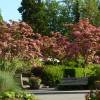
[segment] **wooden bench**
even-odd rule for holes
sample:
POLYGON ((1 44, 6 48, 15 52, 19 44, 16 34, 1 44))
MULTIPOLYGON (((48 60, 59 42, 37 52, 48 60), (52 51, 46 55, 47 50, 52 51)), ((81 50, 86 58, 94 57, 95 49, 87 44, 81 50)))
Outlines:
POLYGON ((82 78, 66 78, 62 79, 58 85, 58 86, 62 86, 60 85, 65 86, 83 86, 88 85, 88 78, 86 77, 82 78))

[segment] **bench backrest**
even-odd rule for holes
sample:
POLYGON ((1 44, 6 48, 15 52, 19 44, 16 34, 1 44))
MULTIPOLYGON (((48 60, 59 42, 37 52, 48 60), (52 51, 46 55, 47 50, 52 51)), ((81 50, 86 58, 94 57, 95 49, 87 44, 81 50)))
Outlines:
POLYGON ((88 78, 63 78, 65 79, 61 80, 60 84, 61 84, 64 85, 62 84, 67 85, 87 85, 88 83, 88 78))

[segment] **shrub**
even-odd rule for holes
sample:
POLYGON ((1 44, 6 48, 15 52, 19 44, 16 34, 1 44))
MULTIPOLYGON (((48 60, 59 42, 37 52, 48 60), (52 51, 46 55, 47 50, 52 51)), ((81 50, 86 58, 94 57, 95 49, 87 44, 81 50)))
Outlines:
POLYGON ((0 58, 0 70, 10 72, 10 73, 15 74, 16 71, 16 73, 20 71, 21 73, 22 71, 25 72, 28 70, 32 70, 30 69, 34 66, 32 64, 33 60, 32 59, 30 60, 24 60, 20 58, 16 57, 12 59, 4 59, 0 58))
POLYGON ((85 69, 85 72, 86 76, 95 76, 96 74, 96 68, 94 64, 88 64, 85 69))
POLYGON ((36 77, 32 76, 31 78, 30 76, 29 83, 31 88, 38 89, 39 88, 41 83, 41 79, 38 77, 36 77))
POLYGON ((84 76, 88 77, 95 76, 96 72, 95 68, 93 67, 87 67, 85 68, 75 68, 76 73, 76 77, 86 77, 84 76))
MULTIPOLYGON (((75 77, 84 77, 87 76, 87 77, 90 77, 90 76, 95 76, 96 73, 96 70, 95 67, 92 66, 89 67, 89 66, 85 68, 75 68, 75 67, 71 68, 70 67, 66 67, 64 69, 72 69, 75 70, 75 77)), ((68 76, 68 75, 65 75, 68 76)), ((65 73, 66 74, 66 73, 65 73)), ((68 74, 68 73, 67 74, 68 74)), ((71 73, 72 74, 72 73, 71 73)), ((73 74, 74 74, 74 73, 73 74)))
POLYGON ((11 91, 7 91, 0 94, 0 100, 38 100, 34 95, 24 92, 15 92, 11 91))
POLYGON ((50 65, 45 67, 44 66, 42 78, 43 79, 43 83, 50 86, 54 86, 58 84, 63 77, 63 68, 60 66, 55 66, 51 65, 53 66, 50 65))
POLYGON ((100 79, 100 64, 96 64, 95 66, 96 70, 96 78, 99 79, 100 79))
POLYGON ((75 77, 75 69, 73 68, 74 69, 69 68, 65 68, 64 71, 64 77, 75 77))
POLYGON ((8 72, 6 72, 0 71, 0 92, 11 90, 15 90, 20 89, 15 81, 13 77, 13 75, 8 72))
POLYGON ((91 90, 90 93, 89 93, 85 96, 85 100, 100 100, 100 91, 98 91, 98 90, 94 92, 94 91, 91 90))

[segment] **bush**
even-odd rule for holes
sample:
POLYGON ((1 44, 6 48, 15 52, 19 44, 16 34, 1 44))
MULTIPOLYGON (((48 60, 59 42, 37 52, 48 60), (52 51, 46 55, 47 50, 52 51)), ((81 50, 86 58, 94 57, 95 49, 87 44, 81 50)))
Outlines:
POLYGON ((76 78, 81 77, 94 77, 96 74, 96 70, 94 66, 95 65, 89 65, 85 67, 87 68, 84 68, 80 67, 82 68, 76 67, 78 68, 74 67, 68 67, 64 65, 47 65, 49 66, 45 66, 40 72, 39 70, 39 74, 41 71, 42 80, 43 78, 43 83, 50 86, 54 86, 58 84, 62 78, 70 76, 71 78, 71 76, 74 77, 78 77, 76 78), (71 69, 70 72, 66 72, 70 69, 71 69), (71 75, 68 75, 69 74, 71 75))
POLYGON ((63 77, 63 72, 64 72, 62 67, 60 66, 53 66, 49 65, 49 66, 44 67, 42 77, 44 85, 45 84, 51 86, 56 86, 60 81, 63 77))
POLYGON ((0 94, 0 100, 38 100, 35 96, 25 92, 15 92, 11 91, 7 91, 0 94))
POLYGON ((38 89, 39 88, 41 83, 41 79, 39 77, 35 77, 33 76, 31 77, 30 77, 29 81, 30 87, 34 89, 38 89))
POLYGON ((75 77, 75 69, 73 68, 74 69, 66 68, 64 70, 64 77, 75 77))
MULTIPOLYGON (((75 76, 76 77, 83 77, 87 76, 85 77, 95 76, 96 72, 96 71, 95 67, 91 66, 92 67, 81 68, 77 68, 73 67, 73 68, 66 67, 64 68, 65 70, 69 69, 69 70, 75 70, 75 76)), ((72 71, 72 73, 70 72, 72 74, 74 74, 74 72, 72 71)), ((66 73, 63 74, 66 74, 67 73, 68 75, 67 71, 66 73)), ((68 76, 67 74, 66 76, 68 76)))
POLYGON ((100 91, 95 91, 95 92, 91 90, 90 93, 89 93, 85 96, 85 100, 100 100, 100 91))
POLYGON ((93 67, 87 67, 85 68, 75 68, 76 73, 76 77, 86 77, 84 76, 88 77, 95 76, 96 72, 95 68, 93 67))
POLYGON ((3 59, 0 58, 0 70, 5 71, 7 71, 11 73, 15 74, 15 72, 21 70, 19 71, 24 71, 28 70, 32 68, 32 63, 31 62, 33 61, 28 60, 30 61, 25 61, 21 59, 16 57, 17 58, 14 58, 10 60, 6 59, 7 60, 3 59))
POLYGON ((96 77, 99 81, 100 79, 100 64, 96 64, 95 66, 96 70, 96 77))
POLYGON ((14 90, 20 89, 15 81, 13 77, 13 75, 8 72, 6 72, 0 71, 0 92, 11 90, 9 91, 14 90))

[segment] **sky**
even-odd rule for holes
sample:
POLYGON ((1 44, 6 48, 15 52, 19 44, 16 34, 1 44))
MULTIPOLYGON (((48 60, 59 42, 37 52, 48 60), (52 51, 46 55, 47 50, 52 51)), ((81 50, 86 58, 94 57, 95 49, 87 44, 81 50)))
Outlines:
POLYGON ((17 20, 21 19, 21 14, 19 13, 17 9, 19 8, 17 7, 20 7, 21 0, 0 0, 0 5, 1 13, 3 17, 4 20, 7 21, 12 20, 19 21, 17 20))

